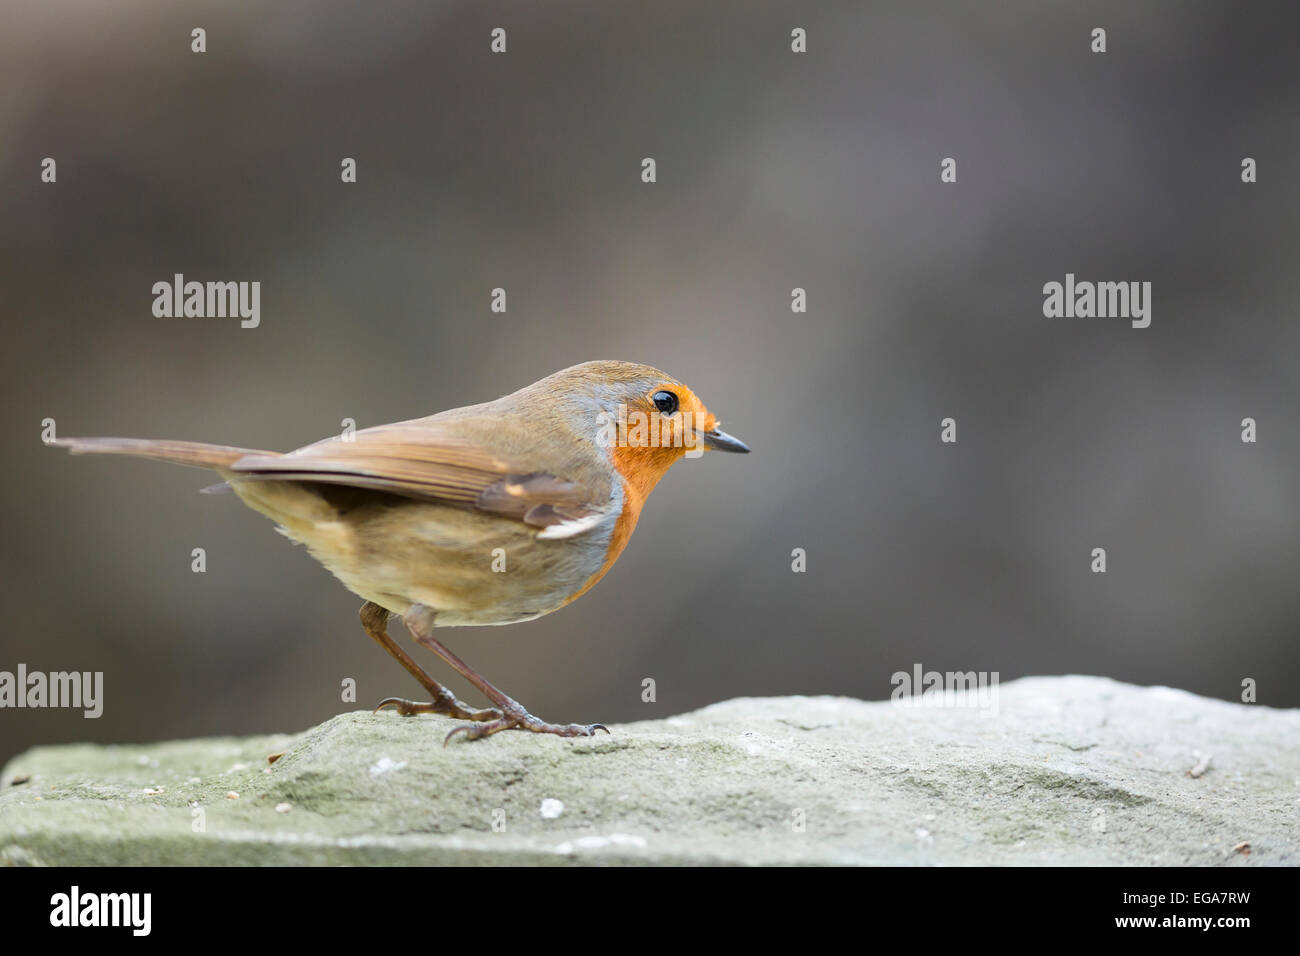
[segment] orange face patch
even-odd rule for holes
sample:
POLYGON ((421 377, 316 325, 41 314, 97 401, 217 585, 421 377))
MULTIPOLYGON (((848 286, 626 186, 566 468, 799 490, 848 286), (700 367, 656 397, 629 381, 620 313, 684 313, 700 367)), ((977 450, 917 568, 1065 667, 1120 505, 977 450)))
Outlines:
POLYGON ((611 448, 611 461, 623 480, 624 501, 622 510, 614 528, 603 565, 569 601, 574 600, 592 587, 611 568, 626 546, 635 528, 645 501, 664 473, 692 447, 698 447, 702 433, 717 428, 716 419, 690 389, 678 383, 668 382, 654 388, 621 408, 616 435, 611 448), (657 408, 654 398, 659 392, 670 392, 677 398, 677 409, 669 415, 657 408))
POLYGON ((613 565, 628 543, 646 499, 664 473, 692 448, 701 448, 702 433, 717 429, 717 421, 690 388, 675 382, 665 382, 622 406, 611 443, 611 461, 623 480, 624 500, 622 510, 614 528, 603 565, 569 600, 574 600, 593 586, 613 565), (671 413, 661 410, 656 403, 656 396, 665 391, 672 394, 677 406, 671 413))
POLYGON ((643 501, 669 467, 691 450, 700 448, 703 433, 716 428, 716 419, 689 388, 679 383, 665 382, 621 407, 617 438, 612 449, 612 461, 631 493, 643 501), (656 396, 673 398, 676 406, 672 411, 661 409, 656 402, 656 396))

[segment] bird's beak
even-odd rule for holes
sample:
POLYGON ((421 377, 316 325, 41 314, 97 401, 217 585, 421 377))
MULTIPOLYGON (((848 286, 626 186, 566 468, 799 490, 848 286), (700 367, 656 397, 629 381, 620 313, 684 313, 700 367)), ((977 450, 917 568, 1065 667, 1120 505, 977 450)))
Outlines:
POLYGON ((750 448, 738 439, 718 429, 702 433, 703 445, 705 449, 737 453, 750 453, 750 448))

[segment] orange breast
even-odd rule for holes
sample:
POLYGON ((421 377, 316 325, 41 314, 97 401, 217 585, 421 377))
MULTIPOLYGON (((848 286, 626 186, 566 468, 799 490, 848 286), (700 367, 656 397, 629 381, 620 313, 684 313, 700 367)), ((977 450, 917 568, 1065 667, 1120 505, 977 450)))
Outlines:
POLYGON ((608 571, 614 564, 626 546, 636 525, 642 502, 638 501, 634 503, 632 496, 625 489, 625 500, 624 505, 613 531, 603 564, 586 582, 581 588, 566 600, 565 604, 572 602, 592 588, 608 571))
POLYGON ((612 450, 612 461, 621 479, 624 496, 623 508, 616 522, 602 567, 564 603, 570 603, 592 588, 612 567, 627 545, 635 528, 642 508, 648 496, 664 473, 684 452, 684 448, 634 448, 615 446, 612 450))

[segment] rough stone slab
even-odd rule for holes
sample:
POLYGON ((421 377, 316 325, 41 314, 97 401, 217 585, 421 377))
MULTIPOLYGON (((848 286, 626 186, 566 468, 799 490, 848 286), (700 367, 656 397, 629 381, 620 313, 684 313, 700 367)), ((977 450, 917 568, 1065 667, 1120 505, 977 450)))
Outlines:
POLYGON ((0 861, 15 864, 335 864, 652 863, 1300 865, 1300 713, 1206 699, 1168 688, 1139 688, 1093 677, 1025 678, 1001 686, 996 716, 965 708, 919 708, 838 698, 735 699, 674 718, 612 727, 614 735, 574 741, 509 732, 475 743, 440 743, 451 722, 440 717, 347 712, 301 734, 191 740, 140 746, 38 747, 14 759, 0 775, 0 861), (204 832, 193 832, 195 807, 203 811, 204 832), (1188 774, 1209 753, 1209 767, 1197 777, 1188 774))

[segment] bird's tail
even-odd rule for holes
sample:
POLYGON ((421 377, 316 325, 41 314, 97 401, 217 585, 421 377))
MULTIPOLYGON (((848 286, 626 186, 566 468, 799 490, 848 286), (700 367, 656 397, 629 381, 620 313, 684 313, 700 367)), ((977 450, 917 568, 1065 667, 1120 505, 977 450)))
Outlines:
POLYGON ((53 440, 48 444, 66 448, 73 454, 109 454, 140 457, 217 470, 227 468, 240 458, 249 455, 274 455, 278 453, 205 443, 165 440, 151 440, 105 437, 67 438, 53 440))

